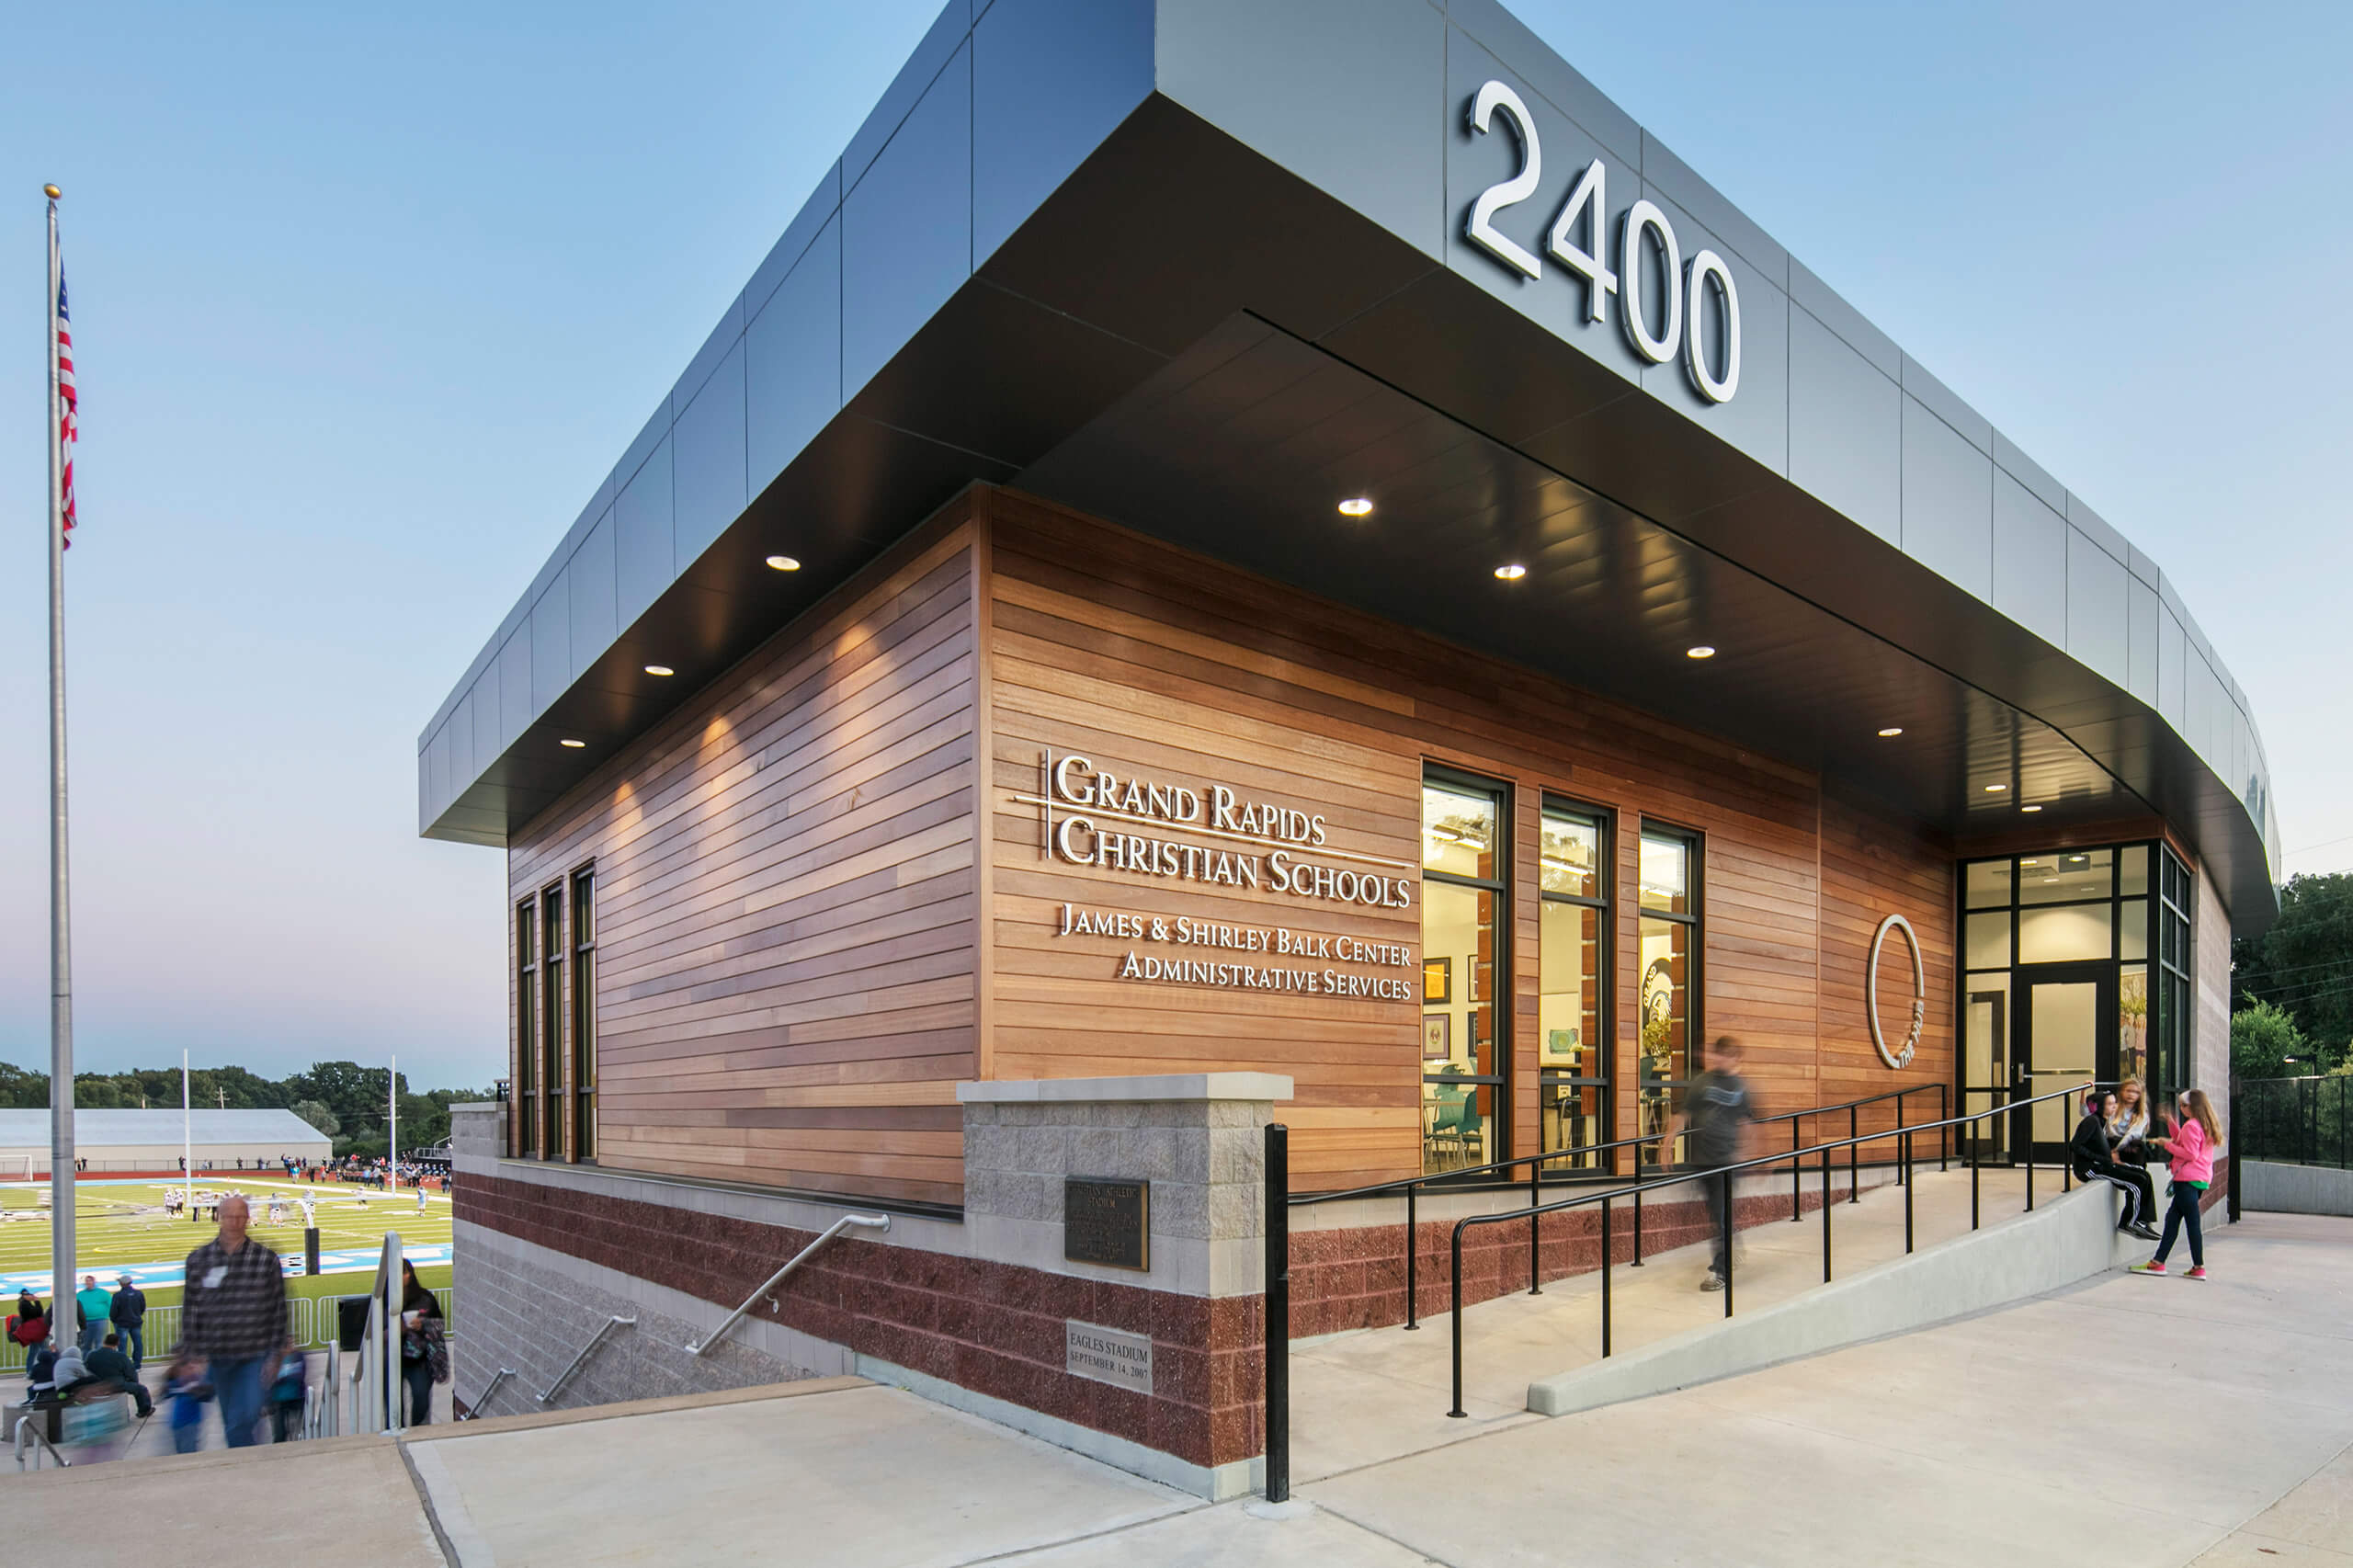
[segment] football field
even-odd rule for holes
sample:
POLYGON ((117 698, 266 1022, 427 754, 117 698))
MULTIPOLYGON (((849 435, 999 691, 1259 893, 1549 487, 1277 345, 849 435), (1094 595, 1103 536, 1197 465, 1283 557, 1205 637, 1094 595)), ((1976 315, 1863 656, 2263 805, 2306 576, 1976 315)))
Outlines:
MULTIPOLYGON (((300 1183, 244 1172, 227 1179, 214 1173, 197 1186, 200 1200, 234 1190, 249 1199, 253 1233, 299 1267, 305 1244, 301 1196, 313 1199, 326 1270, 373 1267, 387 1231, 400 1233, 404 1255, 419 1264, 448 1262, 452 1230, 450 1199, 446 1194, 429 1193, 421 1213, 413 1189, 388 1194, 341 1185, 300 1183), (280 1203, 280 1218, 269 1218, 273 1198, 280 1203)), ((75 1213, 76 1274, 95 1273, 110 1287, 118 1274, 128 1269, 142 1287, 177 1284, 187 1253, 215 1234, 215 1224, 165 1214, 165 1191, 177 1183, 97 1178, 76 1182, 75 1213)), ((24 1283, 47 1290, 51 1241, 45 1185, 0 1185, 0 1287, 12 1295, 24 1283)))

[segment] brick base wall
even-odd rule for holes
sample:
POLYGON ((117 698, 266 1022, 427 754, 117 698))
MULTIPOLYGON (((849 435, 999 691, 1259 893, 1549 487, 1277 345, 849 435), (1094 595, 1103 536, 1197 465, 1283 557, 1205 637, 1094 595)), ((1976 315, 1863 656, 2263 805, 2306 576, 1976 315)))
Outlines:
MULTIPOLYGON (((986 1395, 1210 1467, 1247 1460, 1261 1452, 1262 1296, 1205 1298, 1096 1280, 844 1236, 796 1274, 765 1315, 805 1334, 986 1395), (1154 1391, 1149 1397, 1066 1372, 1064 1320, 1076 1319, 1152 1337, 1154 1391)), ((457 1184, 456 1214, 464 1221, 732 1309, 816 1233, 509 1178, 467 1175, 457 1184)))

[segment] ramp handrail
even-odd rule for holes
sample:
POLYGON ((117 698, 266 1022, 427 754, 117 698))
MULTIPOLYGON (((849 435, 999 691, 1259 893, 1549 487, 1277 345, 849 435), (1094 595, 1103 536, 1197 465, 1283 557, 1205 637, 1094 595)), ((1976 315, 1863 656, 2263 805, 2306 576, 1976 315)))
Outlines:
MULTIPOLYGON (((2073 1098, 2092 1090, 2114 1087, 2113 1084, 2088 1080, 2066 1088, 1944 1120, 1821 1142, 1805 1149, 1696 1169, 1618 1187, 1587 1192, 1519 1210, 1466 1216, 1455 1222, 1451 1236, 1452 1402, 1449 1416, 1465 1417, 1461 1398, 1462 1293, 1461 1252, 1463 1233, 1471 1227, 1526 1219, 1534 1232, 1543 1215, 1597 1203, 1601 1204, 1601 1356, 1610 1356, 1611 1200, 1718 1176, 1727 1182, 1727 1199, 1723 1206, 1724 1317, 1733 1315, 1732 1237, 1737 1226, 1730 1179, 1738 1173, 1779 1165, 1782 1160, 1821 1154, 1824 1281, 1831 1280, 1831 1154, 1864 1142, 1896 1138, 1907 1178, 1913 1161, 1913 1140, 1920 1134, 1964 1126, 1971 1131, 1972 1231, 1979 1226, 1978 1173, 1982 1164, 1976 1153, 1976 1123, 1992 1117, 2011 1115, 2038 1104, 2073 1098)), ((1907 1179, 1901 1184, 1904 1199, 1904 1252, 1914 1251, 1913 1184, 1907 1179)), ((2034 1209, 2032 1142, 2027 1142, 2027 1210, 2034 1209)), ((2063 1187, 2072 1187, 2072 1159, 2062 1159, 2063 1187)))
MULTIPOLYGON (((1550 1162, 1587 1157, 1661 1142, 1660 1133, 1518 1157, 1472 1167, 1336 1191, 1286 1197, 1284 1207, 1297 1209, 1334 1201, 1403 1193, 1406 1207, 1406 1330, 1418 1330, 1418 1197, 1425 1187, 1465 1187, 1464 1178, 1528 1166, 1529 1212, 1534 1212, 1539 1200, 1541 1167, 1550 1162)), ((1902 1131, 1904 1097, 1915 1093, 1936 1093, 1940 1114, 1949 1108, 1947 1084, 1914 1085, 1847 1102, 1796 1110, 1755 1119, 1759 1126, 1789 1121, 1791 1131, 1790 1165, 1794 1221, 1802 1203, 1798 1158, 1802 1119, 1847 1112, 1850 1138, 1859 1132, 1859 1108, 1891 1099, 1895 1102, 1895 1130, 1902 1131)), ((1639 1188, 1634 1192, 1632 1267, 1643 1267, 1643 1214, 1639 1188)), ((1531 1223, 1530 1248, 1531 1293, 1541 1293, 1537 1278, 1536 1230, 1531 1223)), ((1850 1193, 1859 1192, 1859 1159, 1849 1154, 1850 1193)), ((1940 1169, 1949 1153, 1949 1142, 1939 1141, 1940 1169)))
POLYGON ((780 1267, 713 1331, 698 1343, 684 1346, 691 1356, 699 1358, 762 1301, 770 1296, 782 1281, 847 1229, 856 1227, 887 1232, 892 1222, 887 1215, 845 1215, 838 1219, 780 1267))
POLYGON ((616 1326, 634 1326, 638 1320, 634 1315, 625 1317, 616 1314, 608 1317, 597 1330, 549 1388, 536 1397, 540 1405, 546 1405, 601 1344, 609 1331, 616 1326))

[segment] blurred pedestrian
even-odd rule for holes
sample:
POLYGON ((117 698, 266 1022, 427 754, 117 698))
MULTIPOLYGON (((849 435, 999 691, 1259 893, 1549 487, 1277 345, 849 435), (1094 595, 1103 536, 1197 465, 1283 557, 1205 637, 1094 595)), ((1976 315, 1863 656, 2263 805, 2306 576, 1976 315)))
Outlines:
POLYGON ((437 1298, 417 1278, 413 1264, 403 1259, 402 1376, 408 1395, 408 1426, 423 1426, 430 1423, 434 1385, 449 1381, 450 1375, 443 1315, 437 1298))
POLYGON ((143 1293, 138 1290, 129 1273, 119 1276, 117 1290, 109 1305, 108 1316, 135 1372, 143 1366, 143 1318, 148 1306, 143 1293))
POLYGON ((301 1435, 302 1416, 307 1392, 307 1358, 301 1351, 289 1347, 281 1357, 269 1395, 273 1424, 273 1441, 280 1443, 294 1440, 301 1435))
POLYGON ((1662 1138, 1662 1164, 1671 1155, 1677 1136, 1687 1130, 1689 1135, 1688 1164, 1706 1172, 1699 1177, 1711 1226, 1711 1262, 1699 1289, 1711 1291, 1724 1290, 1730 1272, 1729 1243, 1733 1173, 1723 1168, 1740 1161, 1745 1128, 1757 1119, 1754 1096, 1741 1072, 1745 1051, 1739 1038, 1724 1034, 1709 1045, 1705 1069, 1687 1090, 1685 1107, 1662 1138))
POLYGON ((184 1349, 176 1353, 165 1374, 165 1395, 171 1402, 169 1421, 176 1453, 196 1452, 200 1444, 204 1403, 211 1400, 211 1388, 204 1380, 200 1365, 184 1349))
POLYGON ((213 1389, 221 1405, 226 1439, 231 1448, 253 1445, 267 1381, 275 1376, 278 1358, 290 1346, 283 1268, 277 1252, 247 1233, 251 1215, 246 1199, 233 1194, 219 1202, 219 1235, 187 1256, 182 1329, 184 1345, 213 1389))

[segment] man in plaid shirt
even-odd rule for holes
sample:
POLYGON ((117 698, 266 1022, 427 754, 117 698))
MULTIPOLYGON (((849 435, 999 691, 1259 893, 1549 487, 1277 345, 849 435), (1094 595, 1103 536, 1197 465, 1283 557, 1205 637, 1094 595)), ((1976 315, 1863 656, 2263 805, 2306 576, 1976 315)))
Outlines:
POLYGON ((232 1195, 220 1202, 218 1237, 188 1255, 185 1267, 182 1343, 216 1392, 229 1447, 252 1446, 265 1393, 290 1343, 282 1263, 273 1249, 246 1234, 250 1213, 245 1198, 232 1195))

